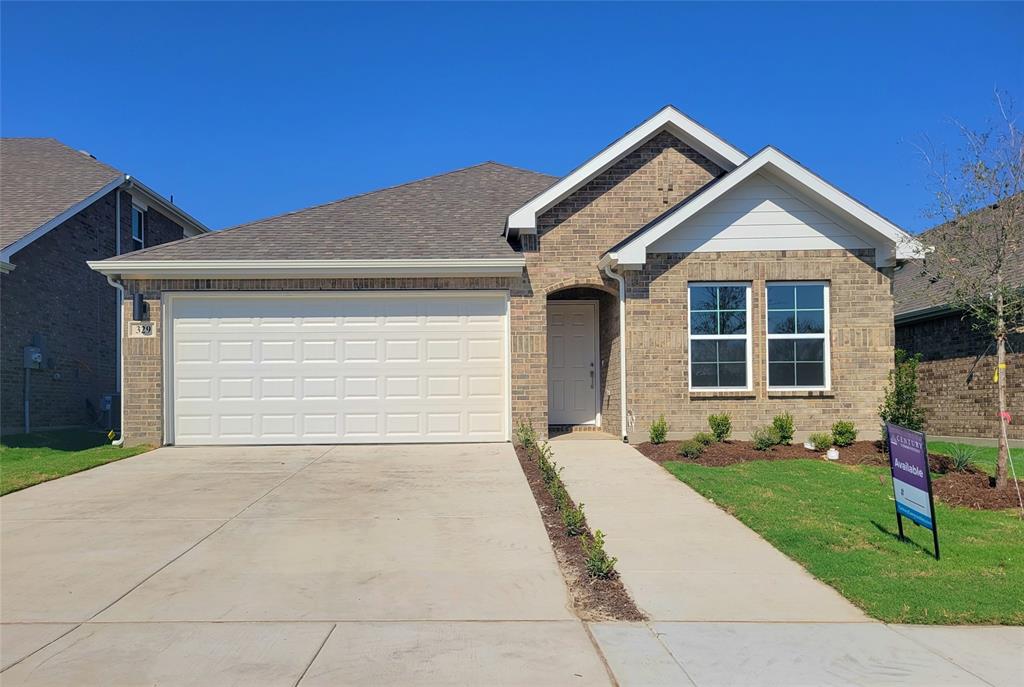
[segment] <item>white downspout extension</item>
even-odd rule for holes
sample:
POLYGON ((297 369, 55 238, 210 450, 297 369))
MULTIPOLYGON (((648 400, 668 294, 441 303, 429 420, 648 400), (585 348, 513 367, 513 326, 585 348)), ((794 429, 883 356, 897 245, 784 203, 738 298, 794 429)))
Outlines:
MULTIPOLYGON (((116 440, 112 441, 112 445, 118 447, 122 446, 124 441, 125 411, 125 400, 123 391, 119 393, 120 403, 120 437, 116 440)), ((121 328, 120 324, 123 317, 123 311, 119 311, 118 316, 118 365, 117 369, 118 379, 123 379, 124 366, 123 355, 120 338, 121 328)), ((118 292, 118 302, 123 304, 124 292, 124 286, 107 274, 106 278, 109 284, 115 288, 118 292)))
POLYGON ((628 444, 627 418, 626 349, 626 323, 625 282, 623 276, 613 272, 610 265, 605 265, 604 272, 618 283, 619 291, 619 331, 620 353, 620 425, 623 442, 628 444))

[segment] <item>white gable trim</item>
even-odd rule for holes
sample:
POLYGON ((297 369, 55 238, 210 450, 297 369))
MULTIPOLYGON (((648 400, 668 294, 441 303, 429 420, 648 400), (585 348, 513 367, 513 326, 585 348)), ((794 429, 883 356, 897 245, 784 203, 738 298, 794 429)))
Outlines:
POLYGON ((188 237, 204 233, 209 233, 210 229, 162 196, 129 175, 117 177, 94 193, 72 206, 14 242, 0 250, 0 262, 9 263, 13 255, 116 189, 121 188, 139 197, 133 201, 138 205, 144 205, 146 210, 150 204, 159 208, 162 214, 167 215, 183 226, 183 236, 188 237), (138 198, 144 199, 141 203, 138 198))
POLYGON ((119 187, 123 182, 123 177, 117 177, 94 193, 82 200, 2 249, 0 253, 0 262, 9 262, 13 255, 36 240, 119 187))
POLYGON ((732 170, 747 160, 747 156, 741 151, 671 106, 667 106, 616 141, 548 189, 511 214, 508 219, 507 235, 514 236, 519 233, 536 234, 536 221, 539 216, 660 132, 665 129, 727 171, 732 170))
POLYGON ((872 238, 872 242, 885 248, 876 253, 876 265, 889 267, 898 260, 910 259, 921 256, 921 247, 908 233, 828 183, 778 150, 769 146, 763 149, 748 160, 681 205, 608 253, 602 261, 609 264, 645 265, 648 247, 716 200, 726 195, 742 182, 761 170, 770 172, 822 207, 826 212, 862 234, 872 238))

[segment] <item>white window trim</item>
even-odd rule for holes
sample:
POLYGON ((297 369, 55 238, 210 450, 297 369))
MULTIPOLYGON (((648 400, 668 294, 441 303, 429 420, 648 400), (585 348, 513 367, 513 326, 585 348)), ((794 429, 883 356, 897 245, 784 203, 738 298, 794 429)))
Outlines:
POLYGON ((765 298, 764 319, 766 336, 765 353, 765 382, 768 392, 787 392, 831 391, 831 340, 830 303, 830 285, 829 281, 811 280, 781 280, 779 281, 766 281, 764 294, 765 298), (823 334, 773 334, 769 331, 768 322, 768 287, 773 286, 788 286, 823 286, 824 330, 823 334), (821 386, 771 386, 769 382, 770 377, 769 342, 780 339, 811 339, 824 341, 824 378, 825 384, 821 386))
POLYGON ((146 208, 138 203, 132 202, 132 212, 138 211, 141 216, 141 236, 137 239, 134 234, 134 226, 132 226, 131 237, 133 248, 133 250, 139 250, 146 247, 145 241, 147 220, 146 215, 146 208), (141 246, 137 245, 141 242, 141 246))
POLYGON ((752 391, 752 371, 751 286, 751 282, 707 281, 687 282, 686 287, 687 311, 687 350, 688 370, 687 385, 690 391, 695 393, 730 392, 747 392, 752 391), (690 289, 696 287, 730 287, 741 287, 745 288, 746 312, 745 335, 692 335, 691 324, 690 289), (742 340, 746 341, 746 385, 742 387, 697 387, 693 385, 693 369, 692 342, 703 340, 725 340, 723 339, 742 340))

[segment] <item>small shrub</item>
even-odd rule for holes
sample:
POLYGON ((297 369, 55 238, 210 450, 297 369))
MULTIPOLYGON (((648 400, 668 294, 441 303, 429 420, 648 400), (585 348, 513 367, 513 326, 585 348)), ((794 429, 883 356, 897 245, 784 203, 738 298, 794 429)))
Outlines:
POLYGON ((569 503, 561 511, 562 519, 568 536, 578 536, 586 533, 586 523, 583 509, 585 504, 581 503, 577 506, 573 506, 569 503))
POLYGON ((887 435, 886 426, 887 422, 918 431, 922 430, 924 425, 924 411, 918 404, 918 386, 917 373, 921 357, 920 353, 910 356, 905 350, 895 349, 895 364, 888 374, 888 381, 883 402, 879 408, 879 415, 882 421, 882 437, 884 441, 887 435))
POLYGON ((614 567, 618 558, 608 556, 604 548, 604 533, 600 530, 596 530, 592 539, 585 536, 582 540, 582 547, 585 554, 585 566, 589 575, 596 578, 606 579, 611 577, 615 574, 614 567))
POLYGON ((666 440, 669 427, 664 415, 662 415, 650 425, 649 432, 650 442, 654 444, 663 444, 666 440))
POLYGON ((845 447, 853 444, 856 440, 857 432, 853 422, 843 420, 839 420, 832 425, 832 443, 838 447, 845 447))
POLYGON ((948 455, 951 461, 953 469, 957 472, 968 472, 973 465, 978 453, 976 448, 972 446, 961 444, 952 444, 948 452, 948 455))
POLYGON ((827 451, 832 445, 832 436, 830 433, 822 432, 816 432, 818 433, 813 433, 809 436, 809 440, 816 451, 827 451))
POLYGON ((516 439, 520 445, 528 449, 532 448, 537 445, 537 435, 531 424, 525 420, 521 420, 516 427, 515 432, 516 439))
POLYGON ((775 416, 772 421, 772 426, 778 434, 780 439, 780 444, 790 445, 795 431, 793 418, 790 413, 786 412, 775 416))
POLYGON ((564 484, 559 478, 548 485, 548 489, 554 500, 559 511, 563 511, 567 506, 571 506, 571 500, 566 489, 565 490, 564 484))
POLYGON ((755 429, 752 434, 753 445, 756 450, 765 451, 781 443, 781 438, 777 429, 772 425, 767 425, 755 429))
POLYGON ((706 432, 698 432, 693 436, 693 440, 705 447, 709 446, 717 441, 716 440, 713 434, 706 432))
POLYGON ((731 417, 727 414, 715 414, 708 417, 708 422, 711 430, 717 441, 725 441, 731 434, 731 417))
POLYGON ((677 451, 678 455, 687 458, 694 459, 700 456, 704 450, 704 445, 694 439, 690 439, 681 442, 678 447, 677 451))
POLYGON ((539 446, 537 453, 538 465, 545 484, 549 486, 560 479, 559 476, 561 469, 557 465, 552 458, 552 452, 549 445, 546 442, 539 446))

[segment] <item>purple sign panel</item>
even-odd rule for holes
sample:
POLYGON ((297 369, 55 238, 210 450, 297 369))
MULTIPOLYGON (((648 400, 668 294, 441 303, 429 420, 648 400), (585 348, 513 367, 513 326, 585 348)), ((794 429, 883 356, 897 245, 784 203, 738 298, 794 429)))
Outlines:
POLYGON ((897 513, 928 529, 935 530, 932 504, 932 497, 925 438, 925 434, 887 423, 888 443, 897 513))

